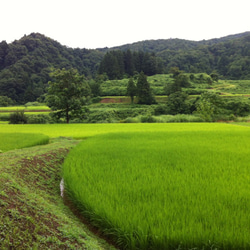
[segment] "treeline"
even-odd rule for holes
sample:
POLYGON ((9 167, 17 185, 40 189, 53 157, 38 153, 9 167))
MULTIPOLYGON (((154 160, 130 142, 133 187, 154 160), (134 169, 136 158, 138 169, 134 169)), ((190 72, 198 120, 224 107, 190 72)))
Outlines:
POLYGON ((139 72, 143 71, 147 75, 149 76, 157 74, 163 73, 163 67, 162 60, 153 53, 144 52, 140 51, 136 52, 136 51, 132 52, 129 49, 125 51, 117 50, 110 51, 106 53, 102 61, 101 61, 98 73, 101 74, 106 74, 110 80, 117 79, 121 79, 125 77, 132 76, 139 72))

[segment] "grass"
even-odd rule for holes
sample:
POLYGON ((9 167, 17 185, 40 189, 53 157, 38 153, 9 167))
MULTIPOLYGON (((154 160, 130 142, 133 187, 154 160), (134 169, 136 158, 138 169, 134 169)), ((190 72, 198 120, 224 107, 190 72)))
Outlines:
POLYGON ((41 134, 13 133, 4 134, 6 133, 0 133, 0 152, 3 152, 8 151, 14 149, 18 149, 26 147, 31 147, 37 145, 43 145, 48 143, 49 141, 49 137, 45 135, 41 134))
POLYGON ((245 126, 250 126, 250 122, 236 122, 232 124, 238 125, 245 126))
POLYGON ((82 142, 70 152, 64 164, 63 175, 68 190, 71 196, 86 217, 90 219, 93 224, 101 228, 103 232, 113 238, 122 249, 250 249, 249 237, 250 233, 249 220, 250 195, 249 170, 250 154, 248 146, 250 142, 250 132, 248 127, 225 125, 216 127, 212 124, 200 126, 185 124, 181 126, 169 125, 165 131, 113 133, 92 137, 82 142))
POLYGON ((98 249, 115 249, 90 232, 86 226, 74 215, 69 207, 64 204, 64 200, 60 196, 59 184, 61 179, 61 165, 69 150, 77 144, 77 141, 64 138, 53 139, 50 144, 28 148, 10 151, 0 154, 0 249, 87 249, 91 250, 98 249))

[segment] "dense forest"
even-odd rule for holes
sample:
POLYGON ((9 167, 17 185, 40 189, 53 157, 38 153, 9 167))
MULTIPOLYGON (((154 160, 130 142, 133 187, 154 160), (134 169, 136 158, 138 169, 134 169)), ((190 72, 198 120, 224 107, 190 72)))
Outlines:
POLYGON ((98 72, 100 74, 106 74, 109 79, 121 79, 125 76, 132 76, 139 72, 143 71, 147 75, 149 76, 157 74, 163 73, 163 67, 162 60, 153 53, 138 51, 131 52, 131 50, 129 49, 125 51, 117 50, 108 51, 101 62, 98 72))
POLYGON ((6 96, 19 103, 24 103, 29 101, 33 101, 45 93, 48 81, 50 80, 49 73, 52 68, 74 68, 89 79, 95 78, 100 74, 106 75, 110 79, 120 79, 126 76, 130 76, 137 72, 143 71, 147 75, 152 75, 158 73, 168 73, 172 67, 178 67, 179 69, 189 73, 196 73, 203 72, 209 74, 216 72, 221 78, 228 79, 250 79, 250 32, 245 32, 240 34, 228 36, 218 39, 205 40, 197 42, 179 39, 153 40, 144 41, 112 48, 93 49, 91 50, 78 48, 74 49, 62 45, 58 42, 39 33, 33 33, 13 42, 9 44, 4 41, 0 42, 0 96, 6 96))

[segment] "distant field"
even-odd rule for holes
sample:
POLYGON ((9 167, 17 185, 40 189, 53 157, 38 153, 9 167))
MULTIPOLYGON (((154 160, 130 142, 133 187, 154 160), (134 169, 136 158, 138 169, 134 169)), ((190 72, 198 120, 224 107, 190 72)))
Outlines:
POLYGON ((216 89, 220 90, 220 91, 229 93, 234 94, 250 94, 250 80, 219 80, 219 84, 216 85, 216 89))
POLYGON ((15 149, 21 149, 19 148, 29 147, 37 145, 43 145, 48 143, 49 141, 49 137, 45 135, 41 134, 19 133, 3 133, 3 131, 1 129, 0 136, 0 151, 3 152, 15 149))
MULTIPOLYGON (((238 126, 234 126, 229 124, 217 123, 164 123, 165 124, 159 123, 135 123, 137 124, 132 123, 128 124, 120 123, 112 123, 110 124, 36 124, 18 125, 0 124, 0 129, 1 133, 41 133, 47 135, 52 138, 63 136, 66 137, 72 137, 78 139, 86 138, 94 135, 110 133, 117 132, 154 132, 161 131, 166 132, 177 131, 181 132, 186 131, 194 132, 198 130, 201 131, 209 131, 213 130, 220 131, 233 131, 238 130, 238 126)), ((249 131, 249 127, 244 127, 245 131, 249 131)))
POLYGON ((250 248, 249 236, 250 232, 249 222, 250 192, 249 171, 250 153, 249 149, 250 137, 249 127, 226 125, 214 126, 214 124, 194 125, 184 124, 178 127, 172 124, 164 127, 164 131, 159 131, 157 125, 150 128, 157 128, 148 132, 121 132, 95 136, 82 142, 70 152, 63 167, 63 176, 70 194, 84 214, 96 226, 102 229, 105 234, 111 236, 122 249, 246 249, 250 248))
POLYGON ((29 107, 21 106, 5 107, 0 107, 0 112, 9 112, 22 111, 26 112, 37 111, 48 111, 46 112, 50 111, 50 108, 49 107, 44 105, 45 106, 27 106, 29 107))
POLYGON ((42 106, 27 106, 29 107, 21 106, 4 107, 0 107, 0 123, 2 123, 8 121, 9 121, 9 117, 11 113, 18 111, 24 111, 25 115, 29 116, 30 115, 45 114, 49 114, 50 110, 51 111, 49 107, 44 105, 42 106))
MULTIPOLYGON (((250 94, 250 80, 220 80, 217 82, 213 82, 212 85, 207 83, 198 83, 193 80, 189 80, 191 84, 191 87, 187 89, 194 91, 205 91, 207 90, 219 92, 225 95, 230 94, 232 95, 241 94, 247 95, 250 94)), ((123 79, 121 80, 108 80, 103 82, 101 86, 102 90, 102 96, 126 96, 126 87, 129 79, 123 79)), ((153 91, 156 96, 160 95, 164 95, 164 87, 168 84, 172 83, 175 80, 171 76, 171 74, 156 74, 158 75, 149 76, 147 79, 153 91)), ((199 79, 200 73, 196 74, 193 74, 194 78, 199 79)), ((185 74, 190 76, 190 74, 185 74)))
MULTIPOLYGON (((26 110, 25 115, 31 115, 44 114, 48 114, 49 111, 35 111, 31 110, 33 111, 27 111, 26 110)), ((9 114, 14 113, 9 111, 7 112, 0 112, 0 117, 2 116, 11 115, 9 114)))

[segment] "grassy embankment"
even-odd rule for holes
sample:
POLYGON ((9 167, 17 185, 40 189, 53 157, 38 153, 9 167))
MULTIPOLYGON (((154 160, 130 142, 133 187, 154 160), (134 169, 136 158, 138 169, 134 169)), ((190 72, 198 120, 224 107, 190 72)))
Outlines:
MULTIPOLYGON (((69 150, 76 145, 77 141, 66 139, 51 139, 50 143, 46 145, 33 146, 36 144, 40 144, 48 142, 48 135, 30 134, 26 133, 22 134, 18 133, 9 133, 1 127, 0 144, 0 149, 7 152, 0 153, 0 249, 102 249, 112 249, 112 247, 96 236, 89 231, 64 203, 60 195, 59 185, 61 178, 61 165, 69 150), (28 147, 30 148, 18 149, 23 147, 28 147)), ((33 133, 40 133, 39 128, 33 127, 33 133)), ((17 125, 12 132, 18 132, 20 127, 17 125)), ((10 125, 1 125, 7 127, 10 125)))

